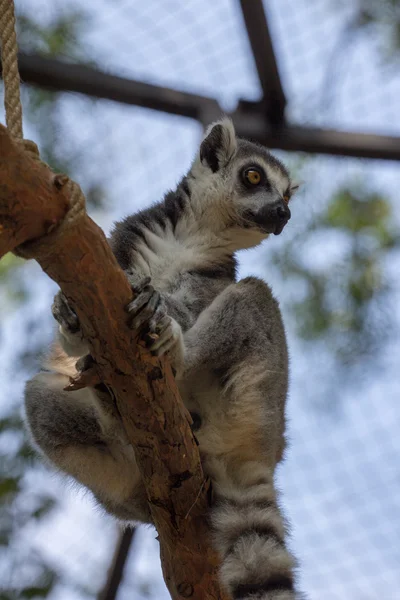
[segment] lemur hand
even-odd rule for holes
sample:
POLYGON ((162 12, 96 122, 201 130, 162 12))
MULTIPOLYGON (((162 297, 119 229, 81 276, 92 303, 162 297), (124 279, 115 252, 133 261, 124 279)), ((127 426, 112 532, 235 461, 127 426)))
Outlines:
POLYGON ((150 283, 150 277, 146 277, 138 284, 132 287, 133 291, 137 294, 135 299, 128 305, 127 309, 129 313, 129 323, 131 328, 140 331, 142 338, 151 352, 158 356, 162 356, 166 351, 173 350, 177 343, 180 347, 183 342, 182 331, 180 325, 170 316, 166 312, 166 307, 161 293, 155 290, 150 283))

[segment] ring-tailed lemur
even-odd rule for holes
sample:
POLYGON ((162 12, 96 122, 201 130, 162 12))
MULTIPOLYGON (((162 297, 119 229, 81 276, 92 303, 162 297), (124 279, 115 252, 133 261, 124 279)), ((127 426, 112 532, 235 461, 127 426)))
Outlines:
MULTIPOLYGON (((266 283, 254 277, 235 281, 235 251, 257 245, 272 233, 279 235, 290 217, 288 202, 294 188, 285 167, 263 147, 236 137, 231 120, 224 119, 208 128, 192 166, 175 191, 168 193, 160 203, 116 224, 110 242, 116 257, 138 295, 129 307, 131 327, 140 328, 152 351, 159 355, 169 351, 182 397, 193 418, 204 469, 213 481, 212 520, 215 544, 222 557, 221 580, 234 599, 288 600, 295 598, 293 577, 294 561, 285 544, 285 524, 280 512, 274 487, 274 470, 284 451, 285 405, 288 381, 288 361, 285 334, 278 305, 266 283), (158 333, 157 339, 148 335, 149 331, 158 333)), ((25 401, 27 421, 34 442, 53 464, 89 488, 108 511, 122 519, 150 522, 151 518, 134 456, 110 397, 101 389, 86 389, 68 393, 62 390, 75 372, 76 358, 87 353, 78 320, 64 296, 58 293, 52 311, 60 326, 59 345, 55 347, 48 362, 49 372, 42 372, 27 384, 25 401)))

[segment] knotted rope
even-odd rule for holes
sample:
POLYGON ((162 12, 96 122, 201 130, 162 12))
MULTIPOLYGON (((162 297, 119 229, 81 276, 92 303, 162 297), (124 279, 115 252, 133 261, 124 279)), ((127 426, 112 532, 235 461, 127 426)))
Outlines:
MULTIPOLYGON (((18 67, 18 51, 15 22, 14 0, 0 0, 0 32, 2 73, 4 84, 4 102, 7 127, 15 142, 21 143, 32 158, 39 160, 39 150, 34 142, 23 139, 22 116, 22 109, 20 97, 20 79, 18 67)), ((47 254, 51 247, 49 236, 62 234, 63 229, 69 226, 85 212, 85 198, 79 185, 65 176, 55 176, 54 182, 58 189, 63 188, 69 200, 70 207, 66 215, 55 231, 46 235, 43 242, 41 239, 26 243, 14 250, 15 253, 26 258, 38 257, 38 254, 47 254)))

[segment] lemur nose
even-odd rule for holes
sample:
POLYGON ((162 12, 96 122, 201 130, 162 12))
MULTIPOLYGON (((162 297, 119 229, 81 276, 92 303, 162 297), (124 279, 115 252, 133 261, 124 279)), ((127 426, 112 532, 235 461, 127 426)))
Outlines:
POLYGON ((280 221, 283 222, 287 223, 287 222, 291 217, 291 212, 287 204, 282 203, 277 206, 276 211, 277 216, 280 221))

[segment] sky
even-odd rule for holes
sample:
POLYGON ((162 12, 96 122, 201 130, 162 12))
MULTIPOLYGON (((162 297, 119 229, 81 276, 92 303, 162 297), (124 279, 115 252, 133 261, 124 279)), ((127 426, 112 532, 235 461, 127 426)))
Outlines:
MULTIPOLYGON (((400 386, 397 370, 398 342, 393 341, 380 358, 379 366, 361 366, 346 383, 335 376, 331 355, 323 344, 313 347, 297 339, 293 319, 285 310, 286 303, 302 291, 283 279, 268 259, 270 244, 277 248, 282 241, 276 238, 240 256, 240 275, 260 275, 269 282, 283 307, 291 357, 291 388, 288 408, 290 449, 277 477, 284 509, 292 527, 291 545, 300 562, 299 583, 310 599, 393 600, 400 598, 400 476, 398 467, 400 411, 398 402, 400 386)), ((155 1, 87 0, 84 9, 91 17, 82 37, 85 51, 101 70, 216 97, 226 111, 233 110, 239 98, 258 100, 260 88, 236 1, 225 0, 155 1)), ((379 37, 348 33, 356 3, 328 0, 270 0, 267 7, 284 87, 289 101, 288 114, 294 123, 400 135, 398 108, 400 74, 381 60, 379 37)), ((190 120, 105 101, 93 102, 76 94, 67 94, 61 100, 59 126, 68 154, 84 148, 84 157, 76 169, 75 177, 86 190, 101 172, 108 198, 106 214, 94 211, 92 215, 107 232, 113 221, 160 198, 187 169, 201 137, 201 126, 190 120)), ((12 548, 21 553, 34 549, 62 574, 61 581, 50 600, 84 599, 83 590, 71 588, 70 581, 75 581, 94 594, 110 560, 117 533, 115 523, 95 506, 89 494, 72 486, 45 468, 27 473, 24 483, 32 496, 43 486, 61 501, 43 525, 21 528, 12 548)), ((349 178, 385 192, 395 203, 400 180, 397 164, 316 156, 301 169, 303 187, 293 205, 291 221, 284 234, 293 238, 305 219, 315 219, 334 191, 349 178)), ((154 530, 142 528, 135 542, 118 600, 168 599, 158 561, 158 549, 154 530)), ((26 314, 9 308, 1 328, 0 349, 3 407, 20 402, 26 374, 15 376, 15 359, 19 349, 30 343, 26 338, 26 314)), ((37 325, 30 331, 34 341, 51 339, 53 327, 49 309, 56 287, 30 262, 17 275, 26 278, 30 287, 29 318, 37 325)), ((66 7, 61 0, 22 0, 16 5, 33 13, 43 25, 66 7)), ((325 270, 340 246, 337 240, 318 239, 303 260, 317 260, 325 270)), ((278 153, 294 169, 302 157, 278 153)), ((387 264, 387 277, 394 281, 399 265, 387 264)), ((9 572, 10 563, 0 558, 0 578, 9 572)), ((35 124, 26 127, 27 136, 35 137, 35 124)), ((397 302, 400 289, 394 284, 394 295, 397 302)), ((67 9, 82 4, 71 0, 67 9)), ((0 438, 0 446, 14 443, 0 438)))

